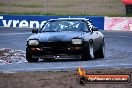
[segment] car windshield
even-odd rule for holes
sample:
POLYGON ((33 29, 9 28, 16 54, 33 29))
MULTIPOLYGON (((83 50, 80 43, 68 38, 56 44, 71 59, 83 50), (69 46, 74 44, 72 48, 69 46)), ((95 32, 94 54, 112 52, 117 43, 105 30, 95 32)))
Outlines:
POLYGON ((50 21, 46 23, 43 27, 41 31, 44 32, 54 32, 58 31, 56 32, 65 31, 88 31, 88 29, 86 24, 84 21, 80 21, 72 20, 74 21, 69 20, 71 21, 67 20, 62 20, 64 21, 60 20, 62 21, 58 20, 60 21, 50 21))

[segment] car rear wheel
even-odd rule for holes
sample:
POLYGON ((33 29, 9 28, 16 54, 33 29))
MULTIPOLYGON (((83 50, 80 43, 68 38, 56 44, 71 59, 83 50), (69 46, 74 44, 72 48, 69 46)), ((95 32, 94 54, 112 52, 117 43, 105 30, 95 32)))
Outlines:
POLYGON ((30 50, 26 49, 26 60, 29 62, 38 62, 39 58, 32 58, 32 52, 31 54, 30 50))
POLYGON ((104 58, 105 56, 105 45, 104 40, 99 49, 100 50, 95 51, 95 55, 94 53, 95 58, 104 58))
POLYGON ((89 44, 85 49, 81 58, 81 59, 85 61, 94 59, 94 52, 93 43, 91 44, 89 44))

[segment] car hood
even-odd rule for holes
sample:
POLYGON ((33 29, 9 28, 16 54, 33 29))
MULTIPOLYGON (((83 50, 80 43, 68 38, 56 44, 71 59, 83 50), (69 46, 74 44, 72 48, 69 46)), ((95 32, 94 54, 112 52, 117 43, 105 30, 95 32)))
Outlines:
POLYGON ((41 42, 48 42, 61 41, 71 41, 72 38, 76 38, 76 37, 80 38, 84 38, 86 34, 90 34, 86 32, 43 32, 45 33, 41 33, 35 34, 29 37, 28 40, 31 39, 37 39, 41 42))

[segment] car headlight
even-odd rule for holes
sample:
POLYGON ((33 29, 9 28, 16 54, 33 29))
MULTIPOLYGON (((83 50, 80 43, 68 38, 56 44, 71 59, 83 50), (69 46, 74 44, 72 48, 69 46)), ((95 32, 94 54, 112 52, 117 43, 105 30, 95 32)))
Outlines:
POLYGON ((83 40, 82 42, 82 39, 72 39, 72 44, 82 44, 83 40))
POLYGON ((29 40, 28 43, 30 45, 38 45, 39 43, 39 41, 37 40, 29 40))

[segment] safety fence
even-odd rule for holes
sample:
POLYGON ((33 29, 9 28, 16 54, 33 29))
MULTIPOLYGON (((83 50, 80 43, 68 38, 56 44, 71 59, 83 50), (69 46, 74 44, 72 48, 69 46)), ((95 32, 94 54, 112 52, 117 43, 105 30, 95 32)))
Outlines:
POLYGON ((95 16, 53 16, 33 15, 35 16, 28 15, 24 16, 26 15, 0 15, 0 26, 3 27, 13 27, 28 28, 41 28, 46 21, 50 19, 65 18, 83 18, 90 19, 95 26, 102 30, 111 30, 126 31, 132 31, 132 17, 111 17, 95 16))

